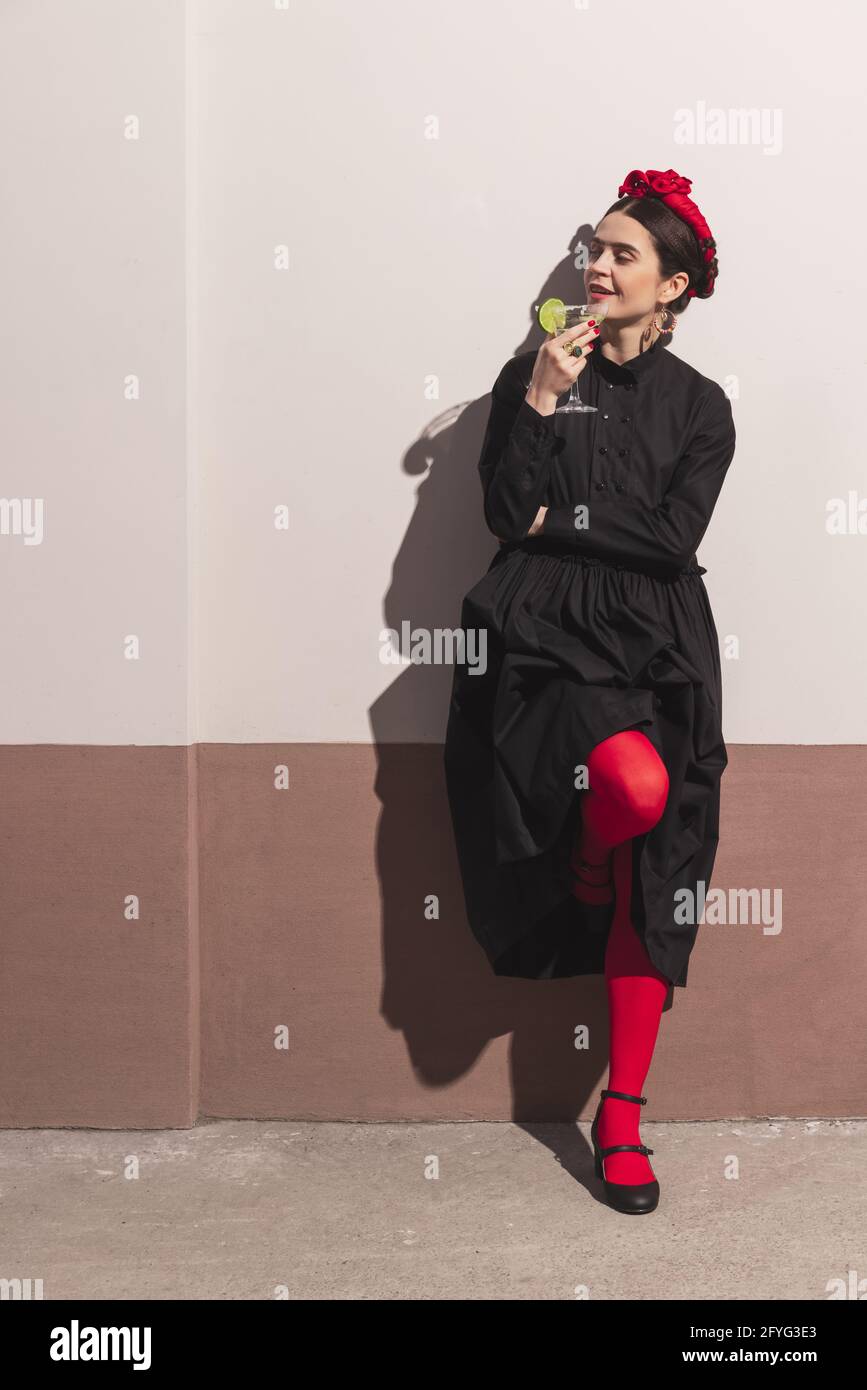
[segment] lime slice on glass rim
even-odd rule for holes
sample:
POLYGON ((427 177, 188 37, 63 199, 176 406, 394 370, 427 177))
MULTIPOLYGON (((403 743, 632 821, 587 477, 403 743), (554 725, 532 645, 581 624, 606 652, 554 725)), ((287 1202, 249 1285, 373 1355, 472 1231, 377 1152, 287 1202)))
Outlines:
POLYGON ((546 299, 540 307, 538 313, 538 320, 543 329, 548 333, 556 333, 558 328, 555 310, 562 310, 565 306, 564 300, 556 297, 546 299))

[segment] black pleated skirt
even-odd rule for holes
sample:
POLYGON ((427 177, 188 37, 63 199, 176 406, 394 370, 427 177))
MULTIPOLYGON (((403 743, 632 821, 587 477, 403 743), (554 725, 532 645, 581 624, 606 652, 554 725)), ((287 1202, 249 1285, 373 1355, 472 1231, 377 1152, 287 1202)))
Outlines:
POLYGON ((670 788, 663 816, 651 830, 632 839, 631 919, 653 964, 676 985, 684 986, 718 844, 721 776, 728 762, 721 726, 721 673, 717 633, 702 576, 707 571, 695 562, 678 573, 655 574, 582 556, 553 539, 538 537, 501 547, 484 578, 464 598, 460 627, 485 634, 484 662, 471 642, 455 668, 444 752, 446 784, 469 925, 497 975, 537 979, 603 973, 607 936, 584 926, 582 905, 571 892, 569 856, 581 819, 575 774, 597 743, 622 730, 636 727, 646 734, 666 766, 670 788))

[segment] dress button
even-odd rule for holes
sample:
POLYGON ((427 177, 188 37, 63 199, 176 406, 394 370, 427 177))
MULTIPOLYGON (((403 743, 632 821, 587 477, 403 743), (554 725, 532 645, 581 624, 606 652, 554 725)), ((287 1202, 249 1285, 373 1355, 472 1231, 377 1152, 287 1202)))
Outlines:
POLYGON ((615 483, 615 492, 622 493, 624 489, 622 484, 618 482, 619 483, 615 483))
POLYGON ((600 446, 599 451, 602 455, 607 454, 608 450, 607 446, 602 445, 604 446, 600 446))
POLYGON ((654 699, 653 704, 655 709, 661 708, 663 703, 660 697, 656 696, 654 699))
POLYGON ((611 383, 606 383, 606 386, 608 390, 612 390, 613 388, 613 384, 611 383))
POLYGON ((629 422, 630 418, 628 415, 626 416, 621 417, 621 422, 625 423, 629 422))
POLYGON ((607 413, 603 413, 602 417, 605 421, 606 420, 610 417, 607 413))
POLYGON ((618 450, 619 456, 623 457, 628 453, 628 449, 622 448, 618 450))
POLYGON ((597 481, 595 485, 597 490, 603 490, 606 486, 605 481, 597 481))

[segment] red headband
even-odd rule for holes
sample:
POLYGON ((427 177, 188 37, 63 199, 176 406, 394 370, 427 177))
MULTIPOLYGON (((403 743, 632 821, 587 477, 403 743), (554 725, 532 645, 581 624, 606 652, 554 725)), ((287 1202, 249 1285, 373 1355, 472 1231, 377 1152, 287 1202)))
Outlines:
MULTIPOLYGON (((649 196, 658 198, 691 227, 701 247, 705 261, 709 265, 714 260, 716 244, 708 225, 696 204, 688 195, 692 185, 691 179, 670 169, 666 171, 650 170, 632 170, 618 189, 618 196, 642 197, 649 196)), ((709 268, 706 272, 704 298, 713 293, 716 271, 709 268)), ((699 293, 696 288, 688 287, 689 298, 699 293)))

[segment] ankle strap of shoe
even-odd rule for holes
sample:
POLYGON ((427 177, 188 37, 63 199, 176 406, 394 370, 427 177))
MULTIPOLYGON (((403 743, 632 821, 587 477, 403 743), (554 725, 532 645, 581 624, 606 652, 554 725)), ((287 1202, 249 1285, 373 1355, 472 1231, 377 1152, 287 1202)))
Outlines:
POLYGON ((642 1104, 647 1104, 647 1097, 637 1096, 622 1092, 608 1089, 607 1088, 602 1090, 600 1094, 603 1099, 610 1098, 615 1098, 642 1104))

